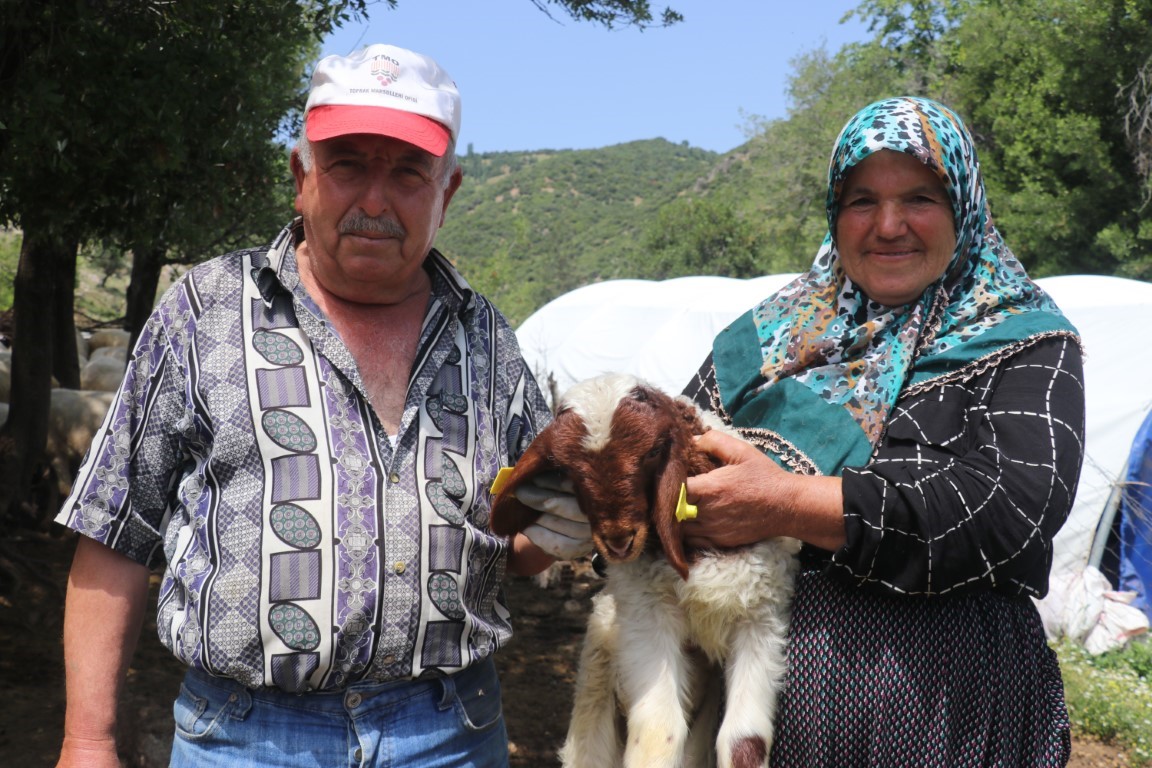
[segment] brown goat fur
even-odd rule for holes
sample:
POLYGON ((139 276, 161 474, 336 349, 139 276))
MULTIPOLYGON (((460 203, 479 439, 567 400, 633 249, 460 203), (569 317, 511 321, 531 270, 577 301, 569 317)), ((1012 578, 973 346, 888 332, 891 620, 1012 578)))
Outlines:
POLYGON ((611 415, 610 438, 596 435, 578 408, 566 401, 553 422, 535 438, 496 497, 492 509, 492 530, 499 535, 511 535, 528 527, 541 513, 520 503, 514 496, 517 487, 542 472, 560 470, 570 478, 582 510, 588 515, 595 547, 609 563, 629 562, 650 546, 659 546, 678 573, 686 579, 692 555, 684 550, 675 514, 680 488, 688 476, 707 472, 716 466, 709 456, 696 449, 692 437, 707 430, 694 406, 641 382, 619 399, 611 415), (654 528, 655 540, 649 534, 654 528))

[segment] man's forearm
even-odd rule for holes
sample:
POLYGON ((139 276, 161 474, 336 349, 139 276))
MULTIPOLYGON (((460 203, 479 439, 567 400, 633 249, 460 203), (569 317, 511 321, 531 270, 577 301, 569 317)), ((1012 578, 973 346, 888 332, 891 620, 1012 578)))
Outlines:
POLYGON ((64 649, 67 699, 62 764, 68 764, 68 756, 111 751, 114 757, 117 701, 141 628, 148 595, 149 570, 97 542, 81 536, 69 576, 64 627, 64 649))

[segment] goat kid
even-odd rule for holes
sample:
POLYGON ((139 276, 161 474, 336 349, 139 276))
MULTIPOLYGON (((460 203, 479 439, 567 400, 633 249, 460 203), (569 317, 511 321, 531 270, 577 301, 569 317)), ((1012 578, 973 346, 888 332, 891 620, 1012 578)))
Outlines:
POLYGON ((594 600, 578 671, 572 718, 561 758, 567 768, 700 768, 718 764, 723 768, 763 768, 768 764, 776 702, 784 681, 786 638, 799 541, 780 538, 732 551, 686 551, 675 512, 685 478, 716 468, 712 458, 696 449, 692 437, 711 428, 735 432, 684 398, 675 399, 630 375, 611 374, 576 384, 563 398, 556 420, 535 439, 498 492, 492 506, 492 528, 499 535, 511 535, 529 526, 541 514, 516 500, 515 488, 541 472, 561 470, 571 479, 581 508, 589 517, 594 546, 608 563, 606 586, 594 600), (719 669, 723 668, 723 702, 721 696, 719 669), (625 714, 622 734, 618 714, 625 714))

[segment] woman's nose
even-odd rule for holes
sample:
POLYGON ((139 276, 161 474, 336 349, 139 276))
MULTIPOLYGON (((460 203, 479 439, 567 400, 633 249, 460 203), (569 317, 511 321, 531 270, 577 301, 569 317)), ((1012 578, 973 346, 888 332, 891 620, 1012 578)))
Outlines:
POLYGON ((902 206, 896 203, 883 203, 877 207, 876 231, 881 237, 889 239, 900 237, 906 232, 906 220, 902 206))

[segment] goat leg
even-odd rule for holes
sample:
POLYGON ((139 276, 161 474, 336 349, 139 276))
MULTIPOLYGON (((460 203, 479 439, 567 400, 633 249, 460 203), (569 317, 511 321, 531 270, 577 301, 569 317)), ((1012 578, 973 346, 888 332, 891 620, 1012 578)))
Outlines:
POLYGON ((615 658, 618 646, 615 603, 611 593, 603 592, 594 598, 592 611, 589 617, 575 685, 572 715, 566 740, 560 752, 561 765, 565 768, 620 768, 623 752, 618 725, 619 715, 619 704, 616 692, 616 669, 615 658))
POLYGON ((758 620, 746 620, 733 627, 732 642, 725 672, 727 691, 725 714, 716 743, 719 768, 766 768, 773 740, 773 723, 777 702, 785 677, 786 662, 787 624, 777 607, 762 612, 758 620))
POLYGON ((689 727, 687 713, 696 694, 692 689, 697 681, 683 646, 686 630, 680 610, 669 604, 666 593, 641 587, 641 582, 634 578, 627 597, 617 592, 618 625, 621 631, 618 652, 621 691, 627 707, 627 729, 624 768, 682 768, 689 727))

